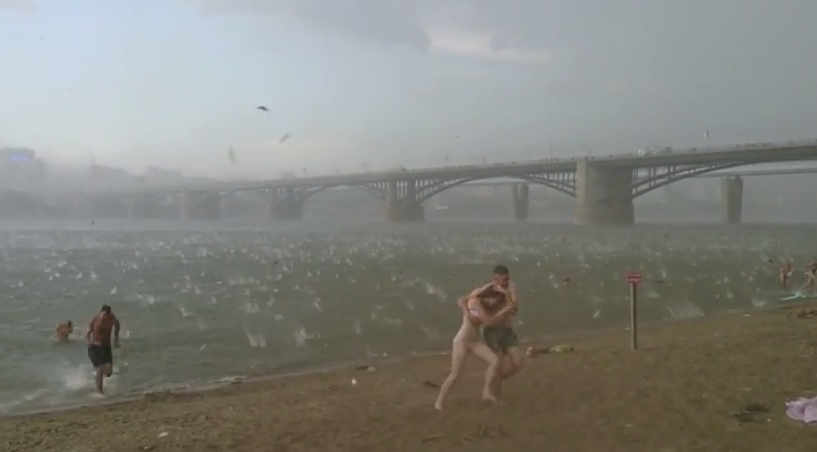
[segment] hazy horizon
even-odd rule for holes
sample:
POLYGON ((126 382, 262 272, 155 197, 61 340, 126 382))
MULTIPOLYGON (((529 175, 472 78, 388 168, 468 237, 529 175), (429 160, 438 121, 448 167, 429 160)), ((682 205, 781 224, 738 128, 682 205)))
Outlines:
POLYGON ((817 16, 817 3, 794 0, 771 3, 747 0, 649 2, 645 0, 514 2, 512 6, 481 0, 434 2, 427 0, 233 0, 57 1, 0 0, 0 53, 5 68, 0 77, 0 145, 30 147, 49 160, 71 164, 94 161, 140 173, 148 165, 181 169, 186 175, 224 178, 276 176, 283 171, 329 172, 434 165, 465 163, 558 156, 625 152, 647 146, 685 147, 815 138, 813 117, 817 117, 817 65, 808 47, 817 37, 811 18, 817 16), (231 146, 239 159, 235 165, 227 157, 231 146))

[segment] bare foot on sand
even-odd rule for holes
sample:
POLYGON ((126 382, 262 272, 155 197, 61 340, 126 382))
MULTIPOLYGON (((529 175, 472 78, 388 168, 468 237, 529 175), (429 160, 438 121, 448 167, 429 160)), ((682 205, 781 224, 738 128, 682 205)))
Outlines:
POLYGON ((488 394, 483 394, 483 397, 482 397, 484 401, 489 402, 497 406, 505 405, 504 401, 503 401, 496 397, 492 395, 488 394))

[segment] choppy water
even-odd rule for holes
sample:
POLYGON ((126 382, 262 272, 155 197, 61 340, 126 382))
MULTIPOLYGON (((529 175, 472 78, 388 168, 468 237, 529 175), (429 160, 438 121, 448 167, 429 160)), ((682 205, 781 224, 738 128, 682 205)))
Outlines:
POLYGON ((91 371, 82 339, 65 345, 52 343, 53 328, 60 320, 73 319, 81 336, 88 321, 103 303, 111 304, 123 323, 122 347, 114 356, 121 373, 108 382, 112 394, 121 395, 167 387, 204 384, 227 378, 315 367, 376 355, 396 356, 446 348, 460 322, 455 298, 485 280, 496 262, 508 264, 519 286, 521 310, 518 330, 523 338, 565 333, 577 330, 626 326, 628 315, 627 288, 623 280, 626 270, 641 270, 645 275, 640 313, 645 321, 697 316, 776 303, 782 294, 775 276, 781 259, 793 259, 801 265, 814 258, 814 226, 680 227, 638 227, 626 229, 594 229, 565 226, 498 224, 487 225, 430 224, 407 227, 358 226, 335 229, 305 226, 264 230, 115 230, 101 225, 83 230, 0 230, 0 414, 93 401, 91 371))

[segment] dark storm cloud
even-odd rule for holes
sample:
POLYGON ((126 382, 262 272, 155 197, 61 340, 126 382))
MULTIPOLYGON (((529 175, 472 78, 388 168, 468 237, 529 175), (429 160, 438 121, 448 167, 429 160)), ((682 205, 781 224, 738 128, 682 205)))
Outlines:
POLYGON ((391 45, 408 45, 425 52, 431 43, 429 37, 422 27, 421 15, 430 2, 422 0, 415 2, 400 0, 351 0, 347 1, 315 0, 187 0, 199 4, 208 12, 218 14, 242 14, 288 16, 296 18, 324 30, 391 45))
MULTIPOLYGON (((602 133, 599 126, 576 126, 592 119, 608 130, 607 136, 634 134, 641 140, 683 140, 685 136, 698 136, 704 128, 716 130, 712 137, 730 141, 754 140, 755 132, 773 140, 814 135, 812 122, 817 113, 817 59, 813 58, 813 43, 817 42, 817 0, 566 0, 435 0, 184 0, 198 4, 213 13, 235 13, 295 18, 323 32, 392 45, 410 46, 419 50, 440 49, 437 40, 456 32, 487 39, 494 50, 546 51, 554 57, 540 67, 506 64, 474 91, 488 104, 494 96, 504 109, 514 105, 520 117, 540 115, 544 119, 545 113, 528 107, 532 99, 556 112, 547 118, 563 134, 573 133, 589 140, 602 133), (726 137, 719 130, 732 130, 726 137)), ((407 78, 414 81, 418 75, 408 70, 407 78)))
MULTIPOLYGON (((407 45, 425 51, 431 43, 430 31, 460 30, 485 35, 496 50, 511 48, 554 51, 557 55, 566 53, 586 64, 618 73, 634 72, 637 65, 642 70, 687 63, 699 65, 701 70, 733 58, 738 64, 759 57, 784 60, 796 52, 805 53, 807 39, 815 37, 811 20, 817 16, 817 2, 810 0, 782 0, 775 2, 756 0, 658 0, 516 0, 512 2, 488 0, 187 0, 213 13, 232 13, 294 17, 320 29, 390 45, 407 45)), ((683 77, 685 71, 673 71, 683 77)))
POLYGON ((546 25, 548 16, 552 18, 564 6, 577 10, 573 3, 562 0, 553 1, 517 0, 510 2, 498 2, 487 0, 457 0, 451 1, 411 0, 186 0, 204 8, 207 12, 221 14, 290 15, 327 31, 336 32, 389 45, 408 45, 423 51, 428 50, 431 42, 429 27, 443 28, 448 27, 463 30, 476 31, 489 36, 491 44, 498 50, 513 48, 531 48, 540 49, 553 42, 552 38, 560 31, 546 25))
POLYGON ((0 12, 6 11, 10 12, 25 13, 36 13, 39 9, 37 3, 31 0, 0 0, 0 12))

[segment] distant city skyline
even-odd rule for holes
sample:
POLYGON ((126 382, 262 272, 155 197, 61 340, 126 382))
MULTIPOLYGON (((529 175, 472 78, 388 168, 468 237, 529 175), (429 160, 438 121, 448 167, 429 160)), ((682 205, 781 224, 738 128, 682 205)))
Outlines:
POLYGON ((817 62, 811 56, 810 43, 817 39, 811 18, 817 16, 817 3, 788 0, 772 3, 755 0, 672 0, 660 3, 641 0, 567 2, 463 0, 451 3, 426 0, 269 1, 259 0, 124 0, 116 3, 102 0, 0 0, 0 53, 5 69, 0 75, 0 110, 0 146, 28 146, 49 160, 72 164, 99 163, 139 172, 149 165, 181 169, 185 174, 229 178, 274 177, 287 169, 299 175, 304 167, 320 172, 444 165, 446 156, 451 164, 539 158, 549 155, 610 154, 651 146, 679 147, 813 138, 817 104, 817 62), (236 164, 229 161, 228 148, 235 148, 236 164))

